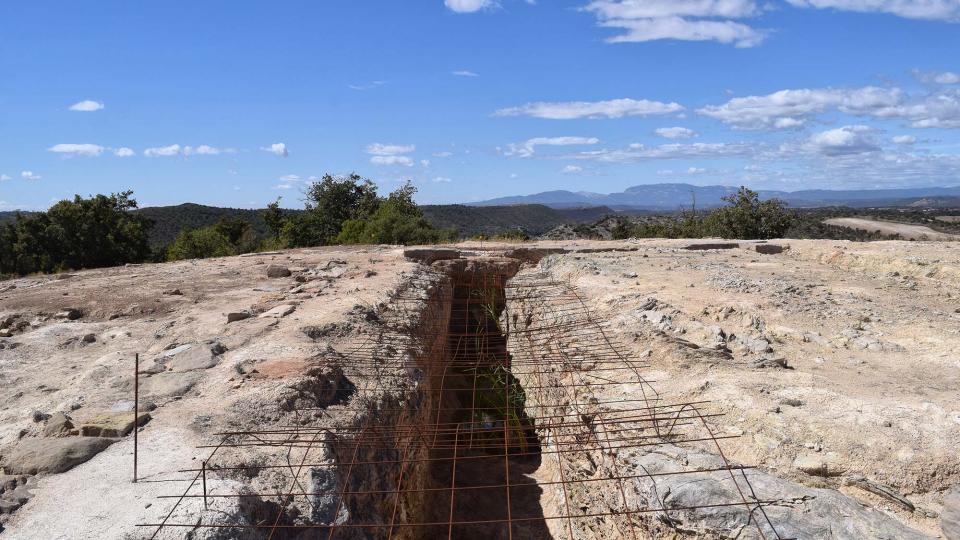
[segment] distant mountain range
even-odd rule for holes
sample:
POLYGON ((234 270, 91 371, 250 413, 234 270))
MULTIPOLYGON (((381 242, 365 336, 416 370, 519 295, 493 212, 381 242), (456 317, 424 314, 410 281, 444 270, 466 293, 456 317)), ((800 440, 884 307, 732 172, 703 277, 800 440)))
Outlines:
MULTIPOLYGON (((496 206, 526 204, 540 204, 555 208, 566 208, 604 206, 617 210, 636 210, 669 211, 692 207, 694 200, 698 208, 716 207, 724 204, 722 197, 738 191, 734 186, 697 186, 679 183, 663 183, 633 186, 620 193, 603 194, 590 192, 550 191, 530 195, 504 197, 470 204, 477 206, 496 206)), ((810 208, 832 206, 866 207, 885 206, 915 206, 919 205, 940 206, 960 205, 960 186, 944 187, 861 190, 807 190, 791 192, 784 191, 758 190, 762 199, 779 198, 795 208, 810 208)))

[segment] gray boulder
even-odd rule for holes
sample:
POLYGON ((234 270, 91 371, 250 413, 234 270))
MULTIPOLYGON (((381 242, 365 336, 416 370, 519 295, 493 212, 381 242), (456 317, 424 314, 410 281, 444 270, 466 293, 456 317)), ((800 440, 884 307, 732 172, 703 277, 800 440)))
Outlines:
POLYGON ((6 459, 3 468, 6 474, 52 474, 61 473, 87 461, 114 443, 115 439, 92 437, 68 437, 64 438, 32 438, 20 440, 6 459))
POLYGON ((945 538, 948 540, 960 540, 960 485, 953 488, 946 496, 941 514, 941 528, 945 538))
MULTIPOLYGON (((635 493, 640 500, 633 503, 667 508, 658 521, 697 538, 750 539, 760 538, 916 540, 932 538, 909 527, 890 515, 866 507, 854 499, 834 490, 811 488, 771 475, 757 469, 707 472, 668 476, 641 476, 634 480, 635 493), (740 500, 742 491, 746 493, 749 501, 751 494, 765 502, 762 512, 755 510, 756 504, 725 505, 740 500)), ((651 475, 695 469, 715 469, 724 467, 724 461, 714 454, 662 444, 653 452, 630 458, 630 462, 646 475, 651 475)))
POLYGON ((278 265, 269 265, 266 272, 269 278, 281 278, 288 277, 292 275, 292 273, 287 267, 278 265))

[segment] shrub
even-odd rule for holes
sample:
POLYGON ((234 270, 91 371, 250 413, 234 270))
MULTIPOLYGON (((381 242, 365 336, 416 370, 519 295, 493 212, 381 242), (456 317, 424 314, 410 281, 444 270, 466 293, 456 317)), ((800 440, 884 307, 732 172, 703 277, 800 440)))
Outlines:
POLYGON ((451 232, 436 230, 425 218, 422 211, 412 199, 417 189, 409 182, 390 194, 386 199, 380 202, 375 212, 367 219, 351 219, 343 223, 342 230, 335 239, 335 243, 348 244, 401 244, 406 245, 438 243, 450 239, 454 236, 451 232))
POLYGON ((772 199, 761 202, 757 193, 745 187, 741 187, 737 193, 724 197, 729 205, 712 211, 703 223, 706 234, 729 239, 767 239, 783 237, 794 221, 795 217, 780 200, 772 199))
POLYGON ((178 260, 229 256, 237 254, 237 250, 228 237, 221 232, 216 225, 188 231, 184 231, 179 234, 176 240, 167 250, 167 260, 172 261, 178 260))

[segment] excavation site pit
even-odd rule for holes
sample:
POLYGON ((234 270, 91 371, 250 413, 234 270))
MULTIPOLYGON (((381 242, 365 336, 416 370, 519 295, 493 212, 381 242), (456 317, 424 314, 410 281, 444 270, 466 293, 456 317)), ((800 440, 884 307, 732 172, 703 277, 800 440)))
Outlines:
POLYGON ((314 358, 294 396, 284 402, 286 425, 218 433, 200 467, 181 471, 196 478, 179 496, 168 495, 174 505, 167 519, 142 526, 155 538, 174 537, 184 529, 261 538, 483 538, 506 539, 642 538, 652 530, 673 528, 692 519, 717 519, 755 538, 782 538, 766 512, 773 503, 752 485, 750 467, 732 464, 722 456, 722 435, 715 434, 707 420, 716 418, 706 403, 669 401, 643 376, 644 363, 621 351, 614 334, 589 308, 577 288, 535 268, 536 253, 516 257, 482 256, 448 259, 441 252, 430 265, 420 265, 383 303, 361 314, 368 329, 350 347, 325 350, 314 358), (247 478, 239 485, 213 487, 212 478, 247 478))
MULTIPOLYGON (((818 402, 783 399, 798 375, 818 365, 793 352, 781 363, 769 352, 750 351, 764 325, 745 313, 713 269, 756 258, 753 245, 690 251, 684 243, 663 241, 615 244, 481 245, 406 250, 387 246, 309 249, 143 269, 141 278, 122 268, 84 272, 71 286, 117 289, 116 305, 142 304, 154 310, 111 320, 113 305, 78 303, 81 321, 52 323, 49 332, 86 331, 82 325, 98 325, 100 342, 57 349, 66 377, 79 354, 94 357, 75 379, 102 389, 72 415, 79 429, 88 434, 99 415, 82 416, 85 409, 126 411, 133 392, 133 356, 138 355, 139 411, 147 415, 138 430, 136 484, 132 476, 134 442, 130 434, 60 475, 26 475, 33 497, 5 523, 15 539, 21 530, 53 537, 66 534, 71 516, 110 515, 119 520, 107 529, 89 522, 77 538, 236 539, 648 539, 926 538, 928 499, 900 496, 911 505, 878 502, 878 473, 832 457, 838 444, 825 441, 822 452, 803 446, 789 453, 767 443, 788 427, 834 421, 837 432, 870 440, 889 436, 817 411, 818 402), (676 308, 692 288, 665 277, 681 264, 709 290, 684 309, 676 308), (131 279, 149 279, 159 290, 179 289, 155 304, 127 296, 131 279), (110 352, 112 326, 138 337, 136 346, 110 352), (56 506, 64 520, 36 521, 56 506), (70 486, 77 496, 63 499, 60 485, 70 486)), ((800 244, 762 261, 805 266, 807 275, 823 272, 819 244, 800 244)), ((24 285, 12 298, 23 307, 40 300, 24 285)), ((61 281, 53 280, 43 294, 60 295, 61 281)), ((25 371, 18 384, 40 387, 25 371)), ((786 350, 785 340, 769 340, 768 347, 786 350)), ((936 481, 951 482, 947 469, 936 481)))

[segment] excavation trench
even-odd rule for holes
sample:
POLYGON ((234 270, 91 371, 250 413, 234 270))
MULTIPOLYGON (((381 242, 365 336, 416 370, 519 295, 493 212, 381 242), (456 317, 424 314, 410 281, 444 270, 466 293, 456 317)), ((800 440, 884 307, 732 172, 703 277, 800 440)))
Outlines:
POLYGON ((304 480, 313 494, 298 515, 310 517, 306 527, 297 527, 289 509, 278 522, 292 527, 272 533, 271 539, 357 538, 430 539, 438 538, 529 539, 551 538, 540 502, 543 491, 532 476, 541 467, 541 441, 535 418, 528 415, 527 392, 511 371, 506 286, 519 269, 517 260, 484 258, 437 262, 430 271, 422 267, 397 293, 381 324, 385 336, 362 355, 340 358, 346 377, 364 381, 349 406, 361 412, 350 425, 336 430, 321 446, 329 447, 330 468, 311 467, 304 480), (379 368, 358 367, 373 360, 379 368))
POLYGON ((429 491, 424 506, 428 513, 425 522, 447 524, 422 528, 423 538, 549 538, 539 498, 543 492, 530 477, 541 465, 541 450, 535 422, 526 412, 526 395, 520 382, 511 372, 511 356, 507 346, 508 318, 503 316, 506 308, 505 284, 516 271, 515 264, 478 263, 448 267, 453 283, 443 369, 435 383, 439 397, 436 403, 436 443, 432 445, 430 479, 435 487, 448 489, 429 491))

